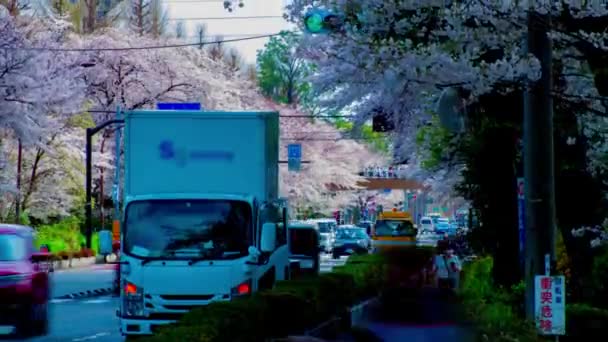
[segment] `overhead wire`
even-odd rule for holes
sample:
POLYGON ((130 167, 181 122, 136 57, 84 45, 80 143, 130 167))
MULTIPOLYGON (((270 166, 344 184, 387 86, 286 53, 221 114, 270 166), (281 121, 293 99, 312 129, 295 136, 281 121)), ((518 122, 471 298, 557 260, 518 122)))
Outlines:
MULTIPOLYGON (((280 137, 280 140, 287 141, 341 141, 345 140, 366 141, 371 141, 383 139, 380 137, 343 137, 345 136, 332 138, 333 137, 306 137, 290 136, 288 137, 280 137)), ((321 119, 325 118, 325 119, 341 117, 355 117, 352 115, 323 115, 325 116, 317 115, 283 115, 279 114, 279 118, 298 118, 321 119)), ((307 135, 330 134, 340 134, 345 133, 338 131, 334 132, 328 131, 322 131, 318 132, 312 131, 306 132, 295 132, 295 134, 307 135)), ((116 111, 106 110, 87 110, 87 112, 92 113, 100 113, 109 114, 116 113, 116 111)))
POLYGON ((282 16, 272 15, 264 15, 262 16, 238 16, 228 17, 230 16, 224 17, 200 17, 178 18, 169 18, 166 20, 171 21, 181 21, 204 20, 225 20, 256 19, 286 19, 282 16))
POLYGON ((62 48, 40 47, 10 47, 4 46, 0 47, 0 51, 35 51, 58 52, 90 52, 113 51, 122 51, 145 50, 188 47, 194 47, 215 44, 222 44, 226 43, 250 40, 268 38, 280 35, 279 32, 275 34, 271 34, 231 39, 224 39, 212 41, 206 41, 195 43, 172 44, 162 45, 154 45, 134 47, 119 47, 97 48, 62 48))

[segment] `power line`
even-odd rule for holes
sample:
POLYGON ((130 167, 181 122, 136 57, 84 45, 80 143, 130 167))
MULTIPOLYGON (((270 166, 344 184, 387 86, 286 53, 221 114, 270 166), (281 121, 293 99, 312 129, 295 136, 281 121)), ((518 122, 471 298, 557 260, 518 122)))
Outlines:
POLYGON ((167 3, 222 3, 225 1, 221 0, 165 0, 162 2, 167 3))
POLYGON ((202 20, 229 20, 250 19, 277 19, 279 18, 284 19, 284 17, 282 16, 236 16, 234 17, 205 17, 183 18, 170 18, 166 20, 171 21, 181 21, 202 20))
POLYGON ((154 45, 137 47, 111 48, 58 48, 36 47, 0 47, 0 50, 9 51, 37 51, 60 52, 86 52, 109 51, 119 51, 144 50, 189 47, 193 47, 214 44, 218 44, 242 41, 266 38, 280 35, 278 34, 262 35, 242 38, 226 39, 211 41, 195 43, 160 45, 154 45))
MULTIPOLYGON (((222 33, 213 34, 206 32, 205 31, 204 37, 212 36, 216 37, 219 36, 223 38, 230 37, 249 37, 259 35, 273 35, 277 33, 248 33, 228 34, 220 34, 222 33)), ((197 34, 192 34, 194 35, 189 35, 183 38, 194 38, 199 39, 199 35, 197 34)))
MULTIPOLYGON (((342 118, 353 118, 356 116, 352 115, 287 115, 279 114, 280 119, 281 118, 299 118, 320 119, 342 118)), ((102 113, 109 114, 116 113, 116 111, 108 110, 87 110, 87 112, 92 113, 102 113)))

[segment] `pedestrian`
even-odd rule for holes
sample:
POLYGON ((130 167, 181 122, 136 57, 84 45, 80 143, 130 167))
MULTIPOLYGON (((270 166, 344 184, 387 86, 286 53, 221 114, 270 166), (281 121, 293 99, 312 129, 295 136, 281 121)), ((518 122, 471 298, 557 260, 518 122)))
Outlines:
POLYGON ((462 266, 460 261, 458 257, 452 248, 447 248, 445 256, 449 271, 450 283, 453 289, 456 290, 460 287, 459 286, 460 274, 462 270, 462 266))
POLYGON ((441 289, 450 289, 450 274, 446 257, 447 246, 442 244, 438 244, 437 253, 434 257, 434 267, 436 271, 437 285, 441 289))

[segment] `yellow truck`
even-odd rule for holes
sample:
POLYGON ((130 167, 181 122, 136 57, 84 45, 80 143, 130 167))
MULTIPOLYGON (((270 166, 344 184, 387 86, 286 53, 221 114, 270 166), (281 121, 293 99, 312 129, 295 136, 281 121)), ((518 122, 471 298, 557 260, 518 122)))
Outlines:
POLYGON ((416 246, 417 229, 414 226, 414 222, 410 213, 394 210, 392 211, 384 211, 379 214, 372 230, 372 246, 374 250, 397 247, 416 246))

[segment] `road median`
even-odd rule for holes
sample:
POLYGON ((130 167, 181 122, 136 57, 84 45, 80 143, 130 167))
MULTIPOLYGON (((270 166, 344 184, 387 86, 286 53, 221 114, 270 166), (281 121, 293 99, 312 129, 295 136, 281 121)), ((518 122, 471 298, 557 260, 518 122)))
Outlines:
POLYGON ((432 248, 411 248, 408 252, 396 255, 373 255, 353 256, 342 266, 337 266, 330 272, 318 276, 279 282, 272 290, 255 293, 248 297, 236 299, 229 302, 219 302, 195 309, 185 315, 177 324, 163 327, 157 335, 145 338, 141 341, 153 342, 187 340, 210 341, 262 341, 270 339, 284 338, 293 335, 313 335, 318 338, 335 338, 347 331, 360 319, 363 303, 378 296, 389 285, 391 264, 418 264, 418 271, 423 261, 432 255, 432 248))

